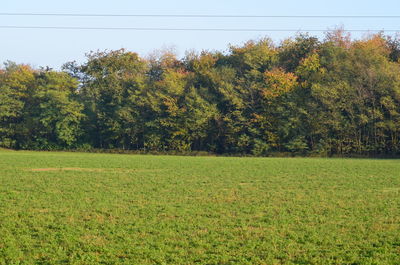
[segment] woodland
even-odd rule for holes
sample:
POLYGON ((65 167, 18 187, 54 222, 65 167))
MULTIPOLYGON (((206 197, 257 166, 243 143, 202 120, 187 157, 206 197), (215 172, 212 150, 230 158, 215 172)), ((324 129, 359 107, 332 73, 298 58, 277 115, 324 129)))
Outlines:
POLYGON ((277 44, 269 38, 253 40, 237 46, 232 45, 225 51, 187 52, 182 59, 167 49, 143 58, 136 53, 124 49, 89 52, 84 63, 67 62, 60 71, 45 67, 35 69, 29 65, 6 62, 0 70, 0 147, 21 150, 80 150, 109 149, 166 152, 206 152, 218 154, 235 154, 265 156, 276 153, 325 156, 338 155, 400 155, 400 38, 379 33, 355 39, 341 29, 327 33, 323 39, 305 34, 298 34, 277 44))

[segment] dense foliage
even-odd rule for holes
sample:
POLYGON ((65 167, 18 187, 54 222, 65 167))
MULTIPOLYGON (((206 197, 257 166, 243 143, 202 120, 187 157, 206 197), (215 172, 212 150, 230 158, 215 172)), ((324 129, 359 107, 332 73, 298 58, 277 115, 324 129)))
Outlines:
POLYGON ((302 34, 276 45, 269 39, 248 42, 241 46, 232 46, 227 53, 217 52, 188 53, 183 59, 177 59, 172 52, 164 52, 146 59, 140 58, 137 54, 123 50, 88 53, 86 62, 80 65, 74 62, 65 64, 62 72, 50 69, 33 69, 26 65, 18 65, 8 62, 0 72, 0 147, 43 150, 89 148, 170 151, 205 151, 219 153, 266 155, 273 152, 284 152, 327 155, 337 154, 400 155, 400 39, 377 34, 358 40, 353 40, 341 30, 327 34, 323 41, 311 36, 302 34))

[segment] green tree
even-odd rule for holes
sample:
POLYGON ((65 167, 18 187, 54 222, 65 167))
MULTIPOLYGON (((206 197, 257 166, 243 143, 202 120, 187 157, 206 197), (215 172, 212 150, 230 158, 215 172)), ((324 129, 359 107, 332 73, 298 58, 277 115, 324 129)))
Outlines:
POLYGON ((35 81, 34 72, 31 67, 24 65, 18 65, 12 62, 7 62, 4 69, 0 71, 0 146, 10 148, 19 148, 23 146, 24 137, 27 133, 23 123, 24 115, 24 110, 26 102, 28 99, 29 91, 32 87, 35 81))
POLYGON ((80 97, 84 104, 85 108, 84 113, 87 115, 88 119, 84 126, 87 133, 86 137, 95 147, 106 148, 119 148, 128 149, 138 145, 143 133, 143 128, 140 124, 140 113, 138 109, 138 104, 140 100, 140 95, 145 87, 146 79, 147 63, 143 60, 135 53, 125 51, 121 50, 106 52, 97 52, 88 54, 88 61, 84 64, 80 66, 66 65, 66 69, 80 77, 81 86, 80 89, 80 97))
POLYGON ((83 105, 77 101, 77 81, 66 73, 50 71, 37 72, 36 79, 37 83, 35 93, 33 97, 34 102, 37 102, 37 105, 33 106, 26 115, 31 122, 29 123, 35 126, 30 130, 37 132, 31 135, 36 144, 41 143, 38 147, 42 149, 59 148, 71 148, 77 144, 82 132, 81 127, 82 120, 84 119, 83 109, 83 105))

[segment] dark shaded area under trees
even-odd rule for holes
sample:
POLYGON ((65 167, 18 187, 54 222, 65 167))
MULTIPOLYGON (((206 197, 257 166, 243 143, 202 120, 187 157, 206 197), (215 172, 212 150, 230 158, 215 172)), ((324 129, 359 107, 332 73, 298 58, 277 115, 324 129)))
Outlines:
POLYGON ((153 151, 175 151, 179 152, 202 151, 224 154, 235 154, 268 155, 275 152, 324 155, 400 155, 400 39, 379 34, 369 36, 361 40, 352 40, 344 31, 339 30, 327 34, 323 42, 304 33, 276 45, 268 38, 256 41, 250 41, 241 46, 231 46, 228 53, 216 52, 188 53, 184 59, 178 59, 170 51, 145 59, 141 58, 135 53, 122 50, 89 53, 86 63, 79 65, 73 62, 65 64, 62 72, 50 69, 33 69, 29 66, 7 62, 0 72, 0 147, 18 149, 47 150, 89 149, 93 148, 153 151))

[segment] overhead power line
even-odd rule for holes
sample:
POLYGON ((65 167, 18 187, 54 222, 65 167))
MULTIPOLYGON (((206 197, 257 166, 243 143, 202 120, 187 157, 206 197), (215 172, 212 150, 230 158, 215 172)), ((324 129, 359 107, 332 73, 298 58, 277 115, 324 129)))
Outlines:
MULTIPOLYGON (((237 32, 320 32, 333 31, 329 29, 321 30, 323 29, 274 29, 272 28, 268 29, 246 28, 171 28, 149 27, 92 27, 58 26, 21 26, 7 25, 1 26, 0 24, 0 29, 34 29, 73 30, 117 30, 140 31, 214 31, 237 32)), ((379 31, 388 32, 400 32, 400 29, 349 29, 343 31, 350 32, 381 32, 379 31)))
POLYGON ((370 18, 400 18, 400 15, 227 15, 219 14, 215 15, 209 14, 104 14, 67 13, 8 13, 2 12, 0 16, 34 16, 73 17, 153 17, 176 18, 320 18, 318 19, 327 18, 357 18, 361 19, 370 18))

